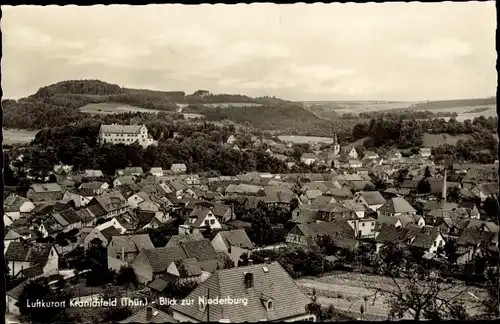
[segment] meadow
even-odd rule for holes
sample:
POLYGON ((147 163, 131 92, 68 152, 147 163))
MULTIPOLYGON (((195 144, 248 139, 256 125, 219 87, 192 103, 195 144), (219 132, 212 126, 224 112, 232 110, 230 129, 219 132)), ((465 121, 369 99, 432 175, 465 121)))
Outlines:
POLYGON ((154 110, 136 107, 128 105, 124 105, 119 103, 91 103, 93 104, 88 104, 80 108, 81 112, 93 114, 113 114, 129 112, 140 112, 157 113, 159 110, 154 110))
POLYGON ((5 145, 9 145, 27 143, 34 139, 38 131, 21 130, 11 129, 4 129, 2 130, 3 136, 3 144, 5 145))

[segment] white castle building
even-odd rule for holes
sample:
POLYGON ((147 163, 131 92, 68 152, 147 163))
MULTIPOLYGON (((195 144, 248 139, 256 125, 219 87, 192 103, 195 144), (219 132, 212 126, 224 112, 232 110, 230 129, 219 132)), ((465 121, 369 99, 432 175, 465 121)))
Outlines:
POLYGON ((127 145, 131 145, 137 141, 142 147, 147 147, 151 145, 156 145, 157 143, 148 132, 147 126, 143 125, 126 125, 113 124, 109 125, 101 125, 98 141, 101 146, 106 143, 117 144, 121 143, 127 145))

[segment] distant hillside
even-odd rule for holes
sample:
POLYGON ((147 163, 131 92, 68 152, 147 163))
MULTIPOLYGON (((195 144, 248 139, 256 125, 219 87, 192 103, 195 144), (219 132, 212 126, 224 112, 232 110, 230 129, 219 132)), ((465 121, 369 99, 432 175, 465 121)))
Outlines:
POLYGON ((242 124, 247 124, 260 129, 270 130, 279 129, 278 130, 299 128, 308 124, 310 128, 313 123, 321 121, 319 117, 303 108, 300 104, 288 103, 275 104, 247 107, 229 107, 224 109, 216 108, 201 108, 193 109, 204 115, 207 120, 216 121, 227 119, 242 124))
POLYGON ((419 109, 424 109, 428 110, 435 109, 443 109, 454 108, 475 106, 492 105, 496 105, 496 97, 488 97, 490 98, 470 99, 450 100, 436 101, 432 101, 413 104, 410 108, 419 109))

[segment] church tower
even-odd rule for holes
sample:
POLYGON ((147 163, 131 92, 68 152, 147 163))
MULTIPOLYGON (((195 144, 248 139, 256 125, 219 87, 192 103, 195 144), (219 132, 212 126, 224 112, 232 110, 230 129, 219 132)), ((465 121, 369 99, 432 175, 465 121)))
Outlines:
POLYGON ((337 137, 337 133, 335 133, 334 136, 333 141, 333 145, 334 153, 335 155, 339 155, 340 151, 340 145, 338 143, 337 137))

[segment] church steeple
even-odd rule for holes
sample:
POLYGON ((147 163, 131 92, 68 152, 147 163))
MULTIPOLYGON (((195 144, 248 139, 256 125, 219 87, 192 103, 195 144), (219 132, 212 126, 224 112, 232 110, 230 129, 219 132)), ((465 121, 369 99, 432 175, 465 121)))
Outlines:
POLYGON ((335 133, 333 139, 333 144, 334 154, 337 155, 340 153, 340 145, 338 144, 337 133, 335 133))

